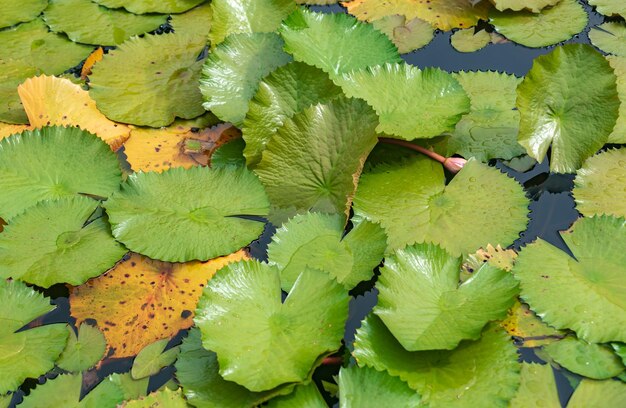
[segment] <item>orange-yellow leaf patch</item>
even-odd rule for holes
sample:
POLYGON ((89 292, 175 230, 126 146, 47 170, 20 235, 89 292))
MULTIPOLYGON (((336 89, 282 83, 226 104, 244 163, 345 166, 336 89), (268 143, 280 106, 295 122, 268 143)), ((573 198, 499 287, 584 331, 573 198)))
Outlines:
POLYGON ((104 55, 103 47, 99 47, 91 53, 85 61, 81 70, 81 77, 84 81, 87 76, 91 74, 93 66, 98 62, 101 61, 104 55))
POLYGON ((27 125, 11 124, 8 123, 0 122, 0 141, 4 138, 30 129, 31 128, 27 125))
POLYGON ((43 75, 36 77, 30 78, 18 87, 18 92, 31 125, 36 128, 52 125, 67 126, 76 126, 95 134, 111 146, 114 151, 120 148, 130 134, 130 129, 127 125, 119 124, 109 120, 97 109, 95 101, 90 97, 88 92, 84 90, 79 86, 66 79, 43 75))
POLYGON ((538 347, 556 341, 564 336, 563 332, 551 327, 545 323, 534 313, 530 310, 526 304, 520 302, 516 302, 513 307, 509 310, 507 318, 503 320, 500 324, 510 335, 515 337, 521 342, 524 347, 538 347))
POLYGON ((173 337, 178 331, 192 326, 194 311, 203 289, 211 277, 226 264, 249 258, 244 249, 230 255, 203 262, 173 263, 152 260, 139 254, 134 254, 103 275, 80 286, 71 288, 70 303, 71 315, 76 318, 78 326, 87 319, 94 319, 104 334, 110 348, 114 349, 112 358, 134 356, 144 347, 160 339, 173 337))

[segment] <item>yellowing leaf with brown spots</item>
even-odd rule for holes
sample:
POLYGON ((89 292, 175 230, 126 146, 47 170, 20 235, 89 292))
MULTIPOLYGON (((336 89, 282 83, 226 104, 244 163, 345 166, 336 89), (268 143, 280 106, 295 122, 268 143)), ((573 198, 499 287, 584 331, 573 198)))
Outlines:
POLYGON ((84 81, 85 78, 91 74, 93 66, 98 62, 102 60, 104 55, 103 47, 99 47, 89 55, 85 61, 81 70, 81 77, 84 81))
POLYGON ((23 132, 23 131, 31 129, 28 125, 11 124, 2 122, 0 122, 0 140, 11 135, 23 132))
POLYGON ((229 124, 221 124, 214 127, 199 130, 186 122, 180 121, 168 127, 159 129, 145 128, 136 128, 131 131, 131 135, 124 145, 127 159, 134 171, 155 171, 160 172, 173 167, 182 167, 187 168, 198 165, 207 165, 210 159, 210 155, 221 145, 233 139, 240 137, 240 130, 229 124))
POLYGON ((119 124, 109 120, 97 109, 96 104, 86 91, 79 86, 66 79, 43 75, 28 79, 18 87, 18 93, 32 127, 37 128, 50 125, 69 126, 75 126, 95 134, 111 146, 112 150, 116 151, 130 135, 130 129, 127 125, 119 124))
POLYGON ((564 336, 564 333, 544 323, 535 313, 530 310, 526 304, 517 301, 509 311, 507 318, 503 320, 500 324, 507 332, 510 335, 516 337, 523 347, 538 347, 558 340, 564 336))
POLYGON ((229 263, 249 258, 245 251, 241 250, 230 255, 203 262, 173 263, 152 260, 139 254, 134 254, 103 275, 80 286, 71 288, 70 302, 71 314, 77 321, 77 325, 88 319, 94 319, 104 334, 110 348, 114 349, 113 358, 133 356, 146 346, 158 340, 172 337, 180 331, 193 325, 193 315, 204 286, 218 270, 229 263))

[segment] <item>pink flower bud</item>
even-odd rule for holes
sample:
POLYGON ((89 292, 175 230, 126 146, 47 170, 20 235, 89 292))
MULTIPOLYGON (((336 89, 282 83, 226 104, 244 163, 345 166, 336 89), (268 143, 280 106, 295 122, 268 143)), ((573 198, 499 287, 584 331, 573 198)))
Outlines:
POLYGON ((452 173, 456 174, 457 173, 464 167, 467 162, 468 161, 462 158, 452 157, 448 157, 450 158, 446 158, 443 164, 446 169, 452 173))

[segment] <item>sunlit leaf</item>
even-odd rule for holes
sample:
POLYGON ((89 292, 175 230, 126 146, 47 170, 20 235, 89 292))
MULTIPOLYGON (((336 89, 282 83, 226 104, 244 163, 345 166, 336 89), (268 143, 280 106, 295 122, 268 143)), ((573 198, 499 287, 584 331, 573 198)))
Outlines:
POLYGON ((22 22, 28 22, 35 19, 48 5, 48 0, 28 0, 16 2, 15 0, 0 0, 0 8, 3 12, 0 16, 0 28, 9 27, 22 22))
POLYGON ((509 400, 514 396, 520 382, 519 373, 520 369, 515 348, 506 335, 499 327, 492 325, 486 328, 481 339, 474 342, 464 341, 456 349, 449 351, 444 350, 411 352, 404 349, 393 336, 378 317, 371 314, 357 331, 353 355, 359 364, 386 371, 393 376, 398 376, 421 395, 423 404, 433 408, 444 407, 506 407, 509 400))
POLYGON ((262 78, 277 68, 291 61, 291 57, 283 51, 283 42, 276 33, 255 33, 253 34, 235 34, 230 36, 215 49, 211 52, 202 69, 202 76, 200 80, 200 89, 204 98, 204 108, 211 111, 222 120, 231 122, 236 125, 241 125, 247 113, 249 100, 253 97, 262 78))
POLYGON ((29 126, 27 125, 12 124, 1 122, 0 123, 0 140, 1 140, 6 137, 16 134, 21 133, 26 130, 30 130, 29 126))
POLYGON ((167 21, 167 16, 155 14, 145 15, 136 15, 123 10, 113 10, 99 5, 89 0, 50 0, 50 4, 44 12, 43 19, 53 32, 64 33, 73 41, 81 43, 100 45, 119 45, 132 36, 143 34, 156 29, 167 21))
POLYGON ((139 379, 151 376, 158 373, 162 368, 173 364, 176 359, 180 349, 179 347, 174 347, 170 348, 166 351, 164 351, 170 339, 161 339, 143 348, 135 357, 131 371, 131 375, 133 379, 139 379))
POLYGON ((280 280, 278 268, 253 261, 232 264, 223 269, 206 287, 196 310, 195 322, 202 332, 203 347, 216 352, 222 377, 227 380, 236 382, 253 391, 267 390, 286 383, 304 381, 320 357, 339 348, 348 309, 348 296, 342 286, 324 277, 323 273, 309 269, 304 269, 285 301, 281 302, 280 280), (250 333, 246 337, 240 333, 250 333))
POLYGON ((18 87, 18 91, 31 126, 35 128, 46 126, 76 126, 96 135, 109 144, 114 151, 120 148, 130 134, 130 130, 128 126, 110 121, 99 111, 94 100, 90 97, 89 93, 68 80, 50 76, 41 76, 30 78, 18 87))
POLYGON ((616 15, 626 16, 626 4, 621 1, 623 0, 588 0, 589 4, 596 7, 597 11, 607 16, 616 15))
POLYGON ((134 400, 126 401, 118 407, 122 408, 187 408, 188 406, 180 390, 175 391, 165 388, 159 391, 156 391, 144 397, 134 400))
POLYGON ((465 264, 463 264, 463 268, 468 269, 468 273, 472 273, 480 268, 483 263, 488 263, 497 268, 507 271, 511 271, 515 260, 517 257, 517 252, 512 249, 503 249, 499 244, 495 247, 489 243, 485 249, 481 248, 474 254, 469 254, 465 264))
POLYGON ((519 143, 526 148, 529 155, 540 161, 544 159, 549 147, 551 147, 550 169, 554 172, 565 173, 572 173, 581 167, 584 160, 600 149, 607 140, 615 125, 620 104, 617 93, 615 76, 607 61, 589 45, 569 44, 554 49, 551 53, 536 58, 530 72, 518 87, 517 105, 521 115, 520 131, 518 139, 519 143))
POLYGON ((526 363, 522 363, 521 374, 521 380, 519 388, 515 396, 510 403, 510 408, 527 408, 532 407, 555 408, 561 408, 555 380, 552 368, 549 364, 526 363))
POLYGON ((571 230, 561 234, 563 239, 575 257, 575 260, 563 251, 540 239, 536 242, 527 246, 521 252, 514 267, 514 273, 521 282, 522 297, 544 321, 554 327, 561 329, 569 328, 575 331, 580 339, 595 343, 626 340, 626 288, 622 283, 626 262, 626 224, 623 218, 603 217, 582 218, 575 222, 571 230))
POLYGON ((85 60, 81 69, 81 74, 80 79, 85 80, 92 72, 92 68, 97 62, 101 61, 104 55, 104 51, 102 47, 99 47, 91 53, 85 60))
POLYGON ((341 95, 342 91, 329 79, 328 75, 319 69, 299 62, 293 62, 277 69, 261 81, 256 92, 249 105, 249 109, 243 124, 243 137, 246 143, 244 152, 249 166, 253 167, 260 162, 262 153, 267 143, 275 132, 283 125, 286 119, 308 107, 320 103, 325 103, 341 95))
POLYGON ((147 35, 143 38, 134 37, 125 42, 116 49, 111 51, 93 68, 93 72, 90 76, 90 96, 96 101, 98 109, 110 119, 120 122, 157 127, 169 125, 177 117, 188 119, 196 117, 203 113, 201 95, 197 85, 203 61, 197 58, 205 46, 206 40, 198 37, 175 34, 147 35))
POLYGON ((22 60, 4 59, 0 57, 0 120, 12 124, 28 124, 28 119, 21 103, 17 90, 18 85, 28 78, 37 74, 38 70, 27 62, 22 60))
POLYGON ((27 208, 42 200, 81 195, 100 197, 108 197, 114 191, 118 190, 121 179, 121 171, 117 158, 108 145, 94 135, 76 128, 46 127, 5 138, 0 141, 0 212, 0 217, 9 220, 27 208))
POLYGON ((266 406, 270 408, 327 408, 328 406, 318 389, 315 382, 311 382, 307 385, 297 385, 292 393, 288 395, 274 398, 266 406))
POLYGON ((453 48, 460 52, 469 53, 477 51, 491 43, 491 36, 487 31, 483 30, 476 32, 474 28, 469 28, 457 31, 452 35, 450 41, 453 48))
POLYGON ((542 10, 547 7, 556 5, 561 0, 491 0, 494 4, 496 9, 501 10, 514 10, 512 11, 528 10, 534 13, 538 13, 542 10))
POLYGON ((296 212, 315 211, 348 215, 360 173, 365 159, 378 140, 375 130, 377 122, 376 114, 364 101, 356 99, 337 98, 327 103, 310 107, 287 119, 267 144, 261 160, 255 171, 266 188, 272 206, 285 209, 294 208, 296 212))
POLYGON ((94 319, 104 334, 108 345, 113 348, 115 357, 133 356, 146 346, 160 339, 173 337, 180 330, 190 327, 193 323, 193 313, 203 288, 216 271, 231 262, 248 258, 244 251, 240 251, 231 255, 206 262, 193 262, 181 264, 173 264, 156 261, 134 254, 104 275, 72 289, 70 297, 71 314, 79 324, 87 319, 94 319))
POLYGON ((626 405, 626 383, 620 381, 614 380, 596 381, 587 379, 583 379, 575 390, 568 403, 567 408, 613 407, 618 407, 626 405))
POLYGON ((0 278, 0 302, 3 306, 0 310, 0 394, 15 390, 27 377, 36 377, 43 374, 54 367, 54 362, 65 346, 67 337, 66 324, 55 324, 38 327, 14 333, 39 316, 55 309, 50 303, 48 299, 19 281, 6 281, 0 278))
POLYGON ((626 57, 607 56, 607 59, 612 67, 617 78, 617 91, 621 103, 620 105, 619 116, 613 132, 609 136, 608 143, 621 143, 626 144, 626 57))
POLYGON ((171 15, 169 23, 176 34, 192 35, 207 39, 208 37, 212 23, 212 18, 213 14, 211 6, 211 2, 206 2, 184 13, 171 15))
POLYGON ((589 33, 589 38, 593 45, 605 52, 619 56, 626 57, 626 23, 614 22, 607 22, 594 27, 589 33))
POLYGON ((30 393, 19 406, 23 408, 55 407, 78 408, 105 407, 112 407, 123 401, 123 394, 121 389, 112 381, 111 377, 105 378, 96 388, 92 390, 81 400, 82 378, 80 374, 69 375, 60 375, 53 379, 49 379, 44 383, 38 386, 33 390, 30 393))
POLYGON ((580 32, 586 27, 588 20, 588 14, 577 0, 562 0, 553 7, 543 9, 539 14, 529 11, 502 11, 492 10, 489 17, 497 32, 510 40, 525 46, 537 48, 556 44, 568 40, 580 32))
POLYGON ((539 318, 534 312, 529 309, 527 304, 516 301, 512 308, 509 310, 508 315, 500 324, 511 336, 516 337, 516 341, 521 341, 523 347, 536 347, 551 343, 562 337, 564 333, 548 325, 539 318))
POLYGON ((626 369, 621 360, 613 351, 610 346, 590 343, 571 337, 567 337, 559 341, 549 344, 544 347, 544 351, 558 364, 570 371, 583 376, 594 379, 607 379, 618 375, 626 369))
POLYGON ((72 328, 68 326, 69 334, 67 345, 57 361, 56 365, 64 370, 72 372, 80 372, 88 369, 92 367, 104 356, 106 348, 106 341, 101 331, 96 327, 83 323, 79 327, 77 336, 72 328))
POLYGON ((403 15, 395 14, 378 19, 372 22, 372 25, 378 30, 386 34, 397 47, 400 54, 408 53, 421 48, 430 43, 434 37, 433 27, 428 23, 418 18, 409 19, 403 15))
POLYGON ((462 87, 451 74, 436 68, 428 68, 424 70, 403 63, 379 66, 345 75, 339 82, 347 95, 364 99, 372 106, 379 116, 380 124, 377 129, 378 132, 397 136, 406 140, 412 140, 418 138, 430 138, 452 130, 463 114, 469 111, 470 101, 462 87), (408 99, 411 103, 407 104, 408 99))
POLYGON ((206 260, 231 253, 248 244, 263 232, 263 222, 241 216, 267 216, 269 204, 263 187, 255 175, 244 169, 233 168, 211 169, 203 167, 192 167, 188 169, 173 168, 161 173, 136 173, 130 176, 120 191, 112 196, 104 205, 109 216, 114 236, 131 250, 156 259, 174 262, 184 262, 192 260, 206 260))
POLYGON ((123 7, 132 13, 138 14, 151 13, 182 13, 204 2, 206 0, 93 0, 97 3, 109 8, 118 8, 123 7))
POLYGON ((385 371, 379 371, 373 368, 352 366, 348 368, 342 367, 338 376, 340 408, 385 406, 394 407, 416 408, 420 406, 420 396, 405 383, 397 377, 392 376, 385 371))

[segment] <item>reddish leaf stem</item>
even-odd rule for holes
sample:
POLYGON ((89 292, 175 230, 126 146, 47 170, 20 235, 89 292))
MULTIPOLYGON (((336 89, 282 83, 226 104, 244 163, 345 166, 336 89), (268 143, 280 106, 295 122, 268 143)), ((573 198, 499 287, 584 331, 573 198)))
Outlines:
POLYGON ((423 154, 443 164, 445 162, 446 158, 432 151, 420 146, 411 143, 407 141, 396 139, 387 138, 381 137, 378 141, 389 144, 393 144, 405 147, 414 150, 423 154))
POLYGON ((324 365, 339 365, 343 364, 343 358, 339 356, 332 357, 331 355, 331 357, 327 357, 323 359, 321 364, 324 365))

